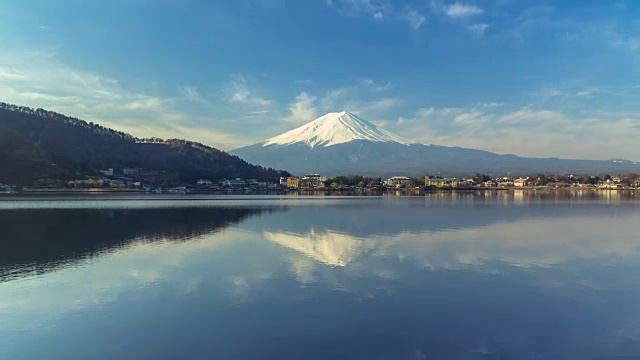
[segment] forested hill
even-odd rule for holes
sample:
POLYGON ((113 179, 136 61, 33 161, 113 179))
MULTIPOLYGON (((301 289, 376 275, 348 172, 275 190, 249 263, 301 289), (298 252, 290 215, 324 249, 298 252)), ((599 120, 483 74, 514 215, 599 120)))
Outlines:
POLYGON ((205 145, 185 140, 176 139, 164 140, 156 138, 142 139, 92 123, 50 111, 12 105, 0 102, 0 183, 28 185, 39 179, 49 179, 72 180, 87 176, 98 175, 98 169, 139 168, 160 173, 166 181, 174 183, 191 183, 203 178, 214 180, 226 178, 253 178, 264 181, 274 181, 288 173, 250 164, 238 157, 205 145))

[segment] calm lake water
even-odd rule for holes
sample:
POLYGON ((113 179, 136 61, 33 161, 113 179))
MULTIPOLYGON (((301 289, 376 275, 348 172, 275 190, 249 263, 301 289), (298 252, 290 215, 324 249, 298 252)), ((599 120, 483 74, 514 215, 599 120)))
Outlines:
POLYGON ((518 191, 496 193, 430 194, 420 197, 153 197, 89 196, 69 198, 0 198, 0 359, 547 359, 640 359, 640 195, 620 192, 539 193, 518 191))

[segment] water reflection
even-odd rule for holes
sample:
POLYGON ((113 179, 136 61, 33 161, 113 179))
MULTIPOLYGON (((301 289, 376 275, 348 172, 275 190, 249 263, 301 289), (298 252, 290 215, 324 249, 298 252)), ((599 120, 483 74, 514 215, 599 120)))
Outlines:
POLYGON ((67 209, 63 210, 43 209, 19 210, 0 210, 0 229, 2 229, 2 238, 0 242, 0 281, 9 277, 19 276, 23 273, 50 271, 60 265, 100 255, 100 253, 114 250, 132 242, 183 241, 205 234, 211 233, 240 222, 250 216, 271 209, 267 208, 212 208, 152 209, 128 209, 67 209))
POLYGON ((12 227, 9 243, 2 242, 3 267, 25 263, 30 246, 7 256, 23 240, 49 249, 36 256, 41 264, 55 263, 56 248, 45 243, 60 242, 60 257, 83 260, 57 266, 40 275, 20 274, 0 283, 0 358, 99 359, 213 358, 228 359, 608 359, 640 356, 640 243, 636 239, 640 229, 640 207, 636 200, 510 192, 405 198, 350 199, 324 203, 283 202, 276 212, 261 206, 132 210, 55 210, 48 225, 35 226, 27 220, 39 212, 32 210, 0 217, 3 226, 12 227), (52 231, 60 221, 69 224, 84 222, 78 230, 52 231))

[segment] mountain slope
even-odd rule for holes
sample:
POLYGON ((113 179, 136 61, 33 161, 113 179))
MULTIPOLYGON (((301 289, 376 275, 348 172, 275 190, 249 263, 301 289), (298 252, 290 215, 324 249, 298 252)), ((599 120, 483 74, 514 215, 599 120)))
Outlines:
POLYGON ((450 176, 460 176, 478 172, 496 175, 525 175, 533 173, 584 173, 640 171, 640 164, 632 162, 614 161, 570 160, 551 158, 528 158, 511 155, 500 155, 486 151, 454 147, 421 144, 392 133, 348 112, 328 114, 298 128, 260 143, 234 150, 230 152, 248 160, 277 168, 286 166, 288 170, 297 175, 308 173, 320 173, 330 176, 344 174, 356 174, 376 176, 440 174, 450 176))
POLYGON ((201 178, 219 179, 240 177, 275 181, 285 173, 250 164, 238 157, 205 145, 184 140, 139 139, 127 134, 53 112, 0 103, 0 177, 0 182, 19 184, 29 184, 38 179, 59 179, 64 180, 77 179, 87 175, 96 175, 98 169, 113 168, 117 170, 127 167, 156 171, 161 173, 163 180, 171 183, 194 182, 201 178))

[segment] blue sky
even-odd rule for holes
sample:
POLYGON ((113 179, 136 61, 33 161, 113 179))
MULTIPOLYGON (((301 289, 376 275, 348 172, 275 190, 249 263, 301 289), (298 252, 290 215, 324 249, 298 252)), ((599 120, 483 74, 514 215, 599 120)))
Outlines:
POLYGON ((142 136, 189 138, 227 150, 269 138, 331 111, 349 110, 404 136, 434 144, 463 146, 521 155, 603 159, 618 157, 640 161, 640 5, 637 1, 413 0, 208 0, 2 0, 0 8, 0 101, 50 109, 142 136))

